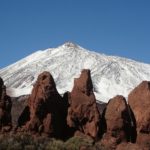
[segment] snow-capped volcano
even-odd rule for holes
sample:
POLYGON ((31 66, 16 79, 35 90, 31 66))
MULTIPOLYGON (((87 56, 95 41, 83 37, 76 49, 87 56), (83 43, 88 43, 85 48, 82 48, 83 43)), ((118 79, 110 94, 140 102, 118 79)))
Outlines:
POLYGON ((67 91, 71 91, 73 86, 73 82, 74 78, 79 76, 82 69, 90 69, 93 83, 94 87, 94 90, 97 100, 103 101, 107 102, 109 99, 118 94, 124 95, 126 98, 130 91, 142 81, 145 80, 150 80, 150 65, 138 62, 128 59, 119 57, 111 56, 107 56, 103 54, 98 53, 87 50, 75 44, 67 42, 63 45, 56 48, 50 48, 45 50, 41 50, 36 52, 21 60, 7 67, 0 70, 0 76, 3 78, 8 89, 9 94, 12 96, 17 96, 27 94, 31 92, 32 87, 36 80, 38 75, 44 71, 49 71, 53 76, 57 86, 58 91, 62 94, 67 91))

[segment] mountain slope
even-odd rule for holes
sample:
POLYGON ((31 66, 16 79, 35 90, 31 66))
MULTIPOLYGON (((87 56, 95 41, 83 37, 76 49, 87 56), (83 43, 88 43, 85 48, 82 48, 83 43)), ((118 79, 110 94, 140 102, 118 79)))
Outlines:
POLYGON ((17 96, 30 93, 33 85, 38 75, 39 74, 44 71, 50 71, 54 78, 59 92, 63 93, 72 89, 73 83, 73 79, 79 76, 80 72, 83 68, 87 69, 91 69, 92 78, 94 86, 94 91, 97 99, 101 101, 108 101, 109 99, 117 94, 121 94, 127 96, 128 92, 132 89, 143 80, 150 80, 150 65, 148 64, 140 63, 129 59, 118 57, 112 56, 108 56, 87 50, 75 44, 71 43, 65 43, 65 44, 56 48, 52 48, 41 51, 38 51, 23 59, 5 68, 0 70, 0 76, 3 78, 8 89, 9 94, 13 96, 17 96))

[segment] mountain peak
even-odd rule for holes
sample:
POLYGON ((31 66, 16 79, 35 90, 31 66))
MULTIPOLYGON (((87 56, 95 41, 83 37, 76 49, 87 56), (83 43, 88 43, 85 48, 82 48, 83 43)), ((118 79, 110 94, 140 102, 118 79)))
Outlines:
POLYGON ((76 44, 72 42, 65 42, 62 46, 66 48, 78 48, 80 47, 76 44))
POLYGON ((93 82, 93 86, 96 97, 97 100, 106 101, 118 94, 126 97, 130 90, 140 83, 143 80, 150 80, 150 65, 141 63, 118 57, 114 57, 100 54, 95 52, 92 52, 87 49, 82 48, 78 45, 71 42, 67 42, 62 45, 56 48, 52 48, 41 51, 36 52, 29 56, 7 67, 0 70, 0 76, 4 79, 5 83, 8 88, 11 94, 14 89, 14 95, 10 96, 20 96, 20 94, 30 94, 30 90, 34 84, 39 74, 44 71, 49 71, 55 77, 54 79, 59 92, 62 94, 66 92, 71 90, 73 86, 73 79, 79 77, 79 74, 82 69, 91 69, 91 77, 93 82))

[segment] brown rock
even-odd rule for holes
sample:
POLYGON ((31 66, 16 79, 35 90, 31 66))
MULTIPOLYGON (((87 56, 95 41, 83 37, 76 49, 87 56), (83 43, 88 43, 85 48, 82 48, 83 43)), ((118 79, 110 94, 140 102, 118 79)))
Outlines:
MULTIPOLYGON (((33 131, 35 133, 45 134, 49 136, 58 137, 60 137, 62 133, 64 123, 62 111, 62 99, 60 95, 58 93, 53 78, 49 72, 43 72, 43 73, 39 75, 36 83, 35 84, 31 94, 28 100, 28 107, 27 105, 26 110, 22 115, 23 118, 24 115, 25 117, 28 112, 28 108, 29 106, 29 111, 30 117, 29 115, 30 120, 26 123, 25 124, 25 130, 29 131, 33 131)), ((19 119, 24 121, 23 122, 25 121, 23 120, 25 119, 21 118, 19 119)))
POLYGON ((94 138, 97 137, 98 131, 99 131, 99 127, 100 115, 96 104, 96 100, 93 91, 93 87, 91 78, 90 74, 90 70, 82 70, 81 75, 80 77, 74 80, 74 86, 72 91, 69 96, 69 105, 70 105, 68 110, 67 121, 68 126, 75 129, 75 131, 79 130, 81 132, 94 138))
POLYGON ((114 148, 115 146, 123 141, 127 141, 130 140, 130 125, 131 127, 129 112, 127 104, 125 98, 122 96, 117 96, 111 99, 110 99, 104 112, 102 120, 103 120, 102 124, 106 126, 102 128, 106 129, 103 131, 105 132, 102 139, 102 143, 105 145, 110 145, 111 148, 114 148), (105 119, 105 123, 104 121, 105 119))
POLYGON ((2 129, 5 128, 5 127, 10 129, 12 125, 11 124, 11 110, 12 104, 11 99, 6 93, 6 88, 2 79, 0 77, 0 129, 4 130, 2 129))
POLYGON ((123 143, 119 145, 118 145, 116 149, 117 150, 149 150, 149 148, 144 146, 144 147, 137 144, 129 143, 123 143))
POLYGON ((137 139, 136 143, 140 145, 142 147, 144 147, 149 148, 148 150, 150 150, 150 140, 150 134, 143 133, 139 133, 137 137, 137 139))
POLYGON ((138 132, 150 133, 150 82, 146 81, 144 81, 139 85, 132 91, 131 92, 128 97, 128 101, 131 108, 135 116, 137 128, 137 132, 140 133, 138 132))
POLYGON ((148 147, 150 150, 150 82, 146 81, 144 81, 140 84, 132 91, 131 92, 128 97, 128 101, 131 108, 134 114, 136 122, 137 130, 137 136, 136 143, 143 147, 148 147))

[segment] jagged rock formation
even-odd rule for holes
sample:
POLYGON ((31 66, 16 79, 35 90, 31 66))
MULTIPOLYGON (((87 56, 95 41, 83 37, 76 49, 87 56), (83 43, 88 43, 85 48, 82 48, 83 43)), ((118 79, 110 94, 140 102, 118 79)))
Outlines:
MULTIPOLYGON (((53 79, 53 78, 49 72, 43 72, 43 73, 39 75, 36 83, 35 84, 31 94, 28 100, 28 104, 19 119, 24 121, 22 122, 24 125, 25 120, 23 120, 23 117, 27 114, 28 110, 30 115, 27 122, 28 123, 25 123, 24 129, 27 131, 31 131, 37 133, 43 133, 49 136, 58 137, 60 137, 62 133, 64 122, 65 122, 63 117, 64 117, 62 113, 62 99, 60 95, 58 94, 55 83, 53 79)), ((21 121, 20 124, 21 126, 21 121)))
POLYGON ((8 131, 10 130, 12 125, 11 124, 11 110, 12 104, 11 99, 6 93, 6 88, 2 79, 1 77, 0 79, 0 130, 4 131, 8 131))
MULTIPOLYGON (((2 79, 0 77, 0 130, 2 134, 5 131, 10 131, 12 126, 12 121, 14 128, 17 120, 17 128, 13 131, 19 131, 28 132, 32 134, 44 135, 52 137, 64 139, 65 140, 75 135, 81 136, 83 138, 92 138, 93 141, 97 141, 107 149, 116 150, 130 150, 134 149, 141 150, 149 150, 150 146, 150 82, 144 81, 131 92, 128 97, 128 104, 123 96, 119 95, 109 100, 108 104, 96 104, 96 100, 93 91, 93 87, 90 72, 91 71, 87 69, 83 69, 81 73, 80 77, 74 80, 74 86, 71 92, 67 92, 61 97, 58 92, 53 78, 50 73, 45 71, 39 75, 37 80, 33 88, 31 95, 20 97, 18 99, 21 100, 23 104, 15 98, 12 111, 12 118, 11 115, 11 110, 12 104, 11 99, 6 93, 6 88, 2 79), (16 107, 20 107, 15 113, 16 107), (21 110, 24 106, 24 108, 21 114, 21 110)), ((82 147, 83 150, 87 148, 82 147)))
POLYGON ((102 138, 102 143, 113 149, 117 144, 122 142, 124 141, 128 141, 130 140, 131 124, 130 116, 127 104, 125 98, 122 96, 119 95, 115 97, 111 99, 110 99, 104 112, 102 118, 102 124, 104 132, 105 132, 102 138))
POLYGON ((132 91, 131 92, 128 97, 128 101, 131 108, 134 114, 136 122, 137 130, 137 143, 141 144, 140 145, 145 143, 146 145, 148 142, 150 147, 150 82, 148 81, 144 81, 140 84, 132 91))
POLYGON ((67 119, 67 123, 69 127, 74 128, 75 132, 78 133, 75 131, 79 131, 82 133, 86 135, 88 135, 94 138, 96 138, 99 130, 100 115, 96 104, 96 100, 93 91, 93 87, 91 78, 90 74, 90 70, 83 69, 85 70, 82 70, 80 77, 75 79, 74 82, 74 86, 72 92, 70 93, 69 100, 69 105, 67 119))

